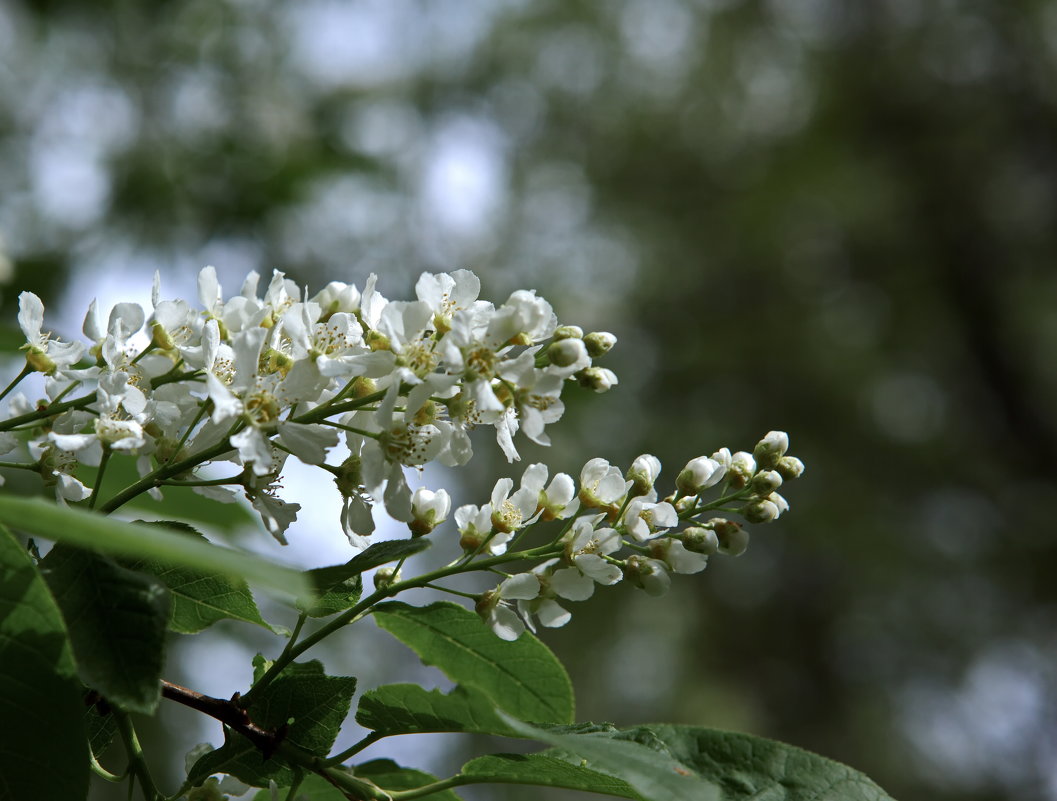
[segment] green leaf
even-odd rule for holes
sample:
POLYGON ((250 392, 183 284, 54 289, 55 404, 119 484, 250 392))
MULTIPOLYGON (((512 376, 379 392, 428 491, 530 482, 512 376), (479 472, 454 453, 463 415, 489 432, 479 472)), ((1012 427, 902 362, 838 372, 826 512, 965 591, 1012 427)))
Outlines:
POLYGON ((718 786, 697 773, 691 766, 676 758, 659 743, 637 736, 639 729, 632 734, 615 730, 598 732, 591 724, 570 729, 565 727, 535 727, 517 720, 507 715, 503 715, 510 727, 526 738, 539 740, 561 750, 559 756, 571 762, 575 757, 580 758, 582 767, 622 780, 641 796, 652 801, 684 801, 691 798, 697 801, 719 801, 722 797, 718 786))
MULTIPOLYGON (((163 495, 162 500, 157 500, 144 493, 133 498, 124 508, 157 519, 178 519, 207 525, 209 531, 220 531, 233 534, 258 525, 258 520, 243 503, 221 503, 206 497, 188 488, 166 486, 161 488, 163 495)), ((100 498, 109 498, 141 479, 136 467, 136 457, 114 452, 109 460, 100 492, 100 498)), ((81 465, 75 475, 90 486, 96 484, 97 468, 81 465)))
POLYGON ((0 526, 0 721, 0 801, 21 801, 25 799, 56 801, 83 799, 88 793, 89 759, 81 691, 63 618, 37 567, 9 531, 0 526))
POLYGON ((355 605, 359 600, 362 589, 361 573, 369 569, 402 559, 425 550, 430 544, 427 539, 417 539, 384 541, 373 544, 345 564, 330 566, 309 570, 306 574, 319 599, 314 605, 300 607, 313 617, 323 617, 343 611, 355 605))
POLYGON ((364 693, 361 697, 356 717, 357 722, 386 736, 428 732, 466 732, 519 737, 496 713, 496 707, 492 700, 478 690, 459 685, 447 694, 437 690, 428 691, 416 684, 393 684, 382 686, 364 693))
POLYGON ((790 745, 750 735, 697 727, 661 724, 642 727, 658 740, 675 759, 721 785, 724 800, 735 801, 764 798, 786 801, 893 801, 886 792, 863 774, 843 764, 790 745))
MULTIPOLYGON (((322 664, 317 661, 291 664, 257 697, 247 710, 251 720, 260 727, 272 731, 287 726, 284 740, 314 755, 325 756, 333 744, 342 723, 348 715, 356 680, 351 677, 333 677, 325 675, 322 664)), ((228 773, 253 786, 266 786, 270 778, 280 785, 289 785, 294 779, 293 771, 277 756, 268 759, 246 739, 226 728, 224 746, 200 758, 191 769, 188 780, 198 784, 213 773, 228 773)))
POLYGON ((776 801, 893 801, 883 790, 864 775, 844 765, 793 746, 750 735, 689 726, 659 724, 620 730, 608 725, 583 724, 573 727, 533 727, 503 715, 509 726, 525 737, 535 738, 559 749, 545 753, 572 763, 580 757, 588 768, 623 780, 642 796, 653 801, 673 801, 684 798, 705 799, 714 798, 726 801, 757 801, 764 798, 776 801))
POLYGON ((311 570, 307 571, 307 576, 316 594, 316 601, 311 604, 299 604, 299 607, 311 617, 325 617, 349 609, 359 601, 362 593, 362 580, 359 573, 348 576, 343 574, 343 565, 311 570))
MULTIPOLYGON (((376 759, 355 767, 355 775, 360 778, 367 779, 387 791, 406 790, 414 789, 435 782, 436 778, 424 772, 413 769, 401 767, 391 760, 385 759, 376 759)), ((418 797, 417 801, 459 801, 459 797, 449 789, 418 797)))
MULTIPOLYGON (((138 559, 126 563, 129 568, 147 573, 157 578, 169 589, 172 601, 169 623, 170 630, 183 634, 197 633, 221 619, 231 619, 262 626, 275 631, 261 616, 246 582, 217 573, 181 566, 167 565, 155 559, 138 559)), ((148 524, 167 527, 204 542, 204 538, 189 525, 168 522, 148 524)))
POLYGON ((91 753, 98 759, 102 756, 112 743, 117 733, 117 726, 112 712, 100 707, 106 707, 105 703, 92 703, 93 699, 98 697, 94 691, 88 690, 83 695, 84 721, 91 753))
POLYGON ((572 686, 563 666, 544 644, 527 632, 511 643, 500 639, 472 612, 451 602, 438 602, 425 607, 413 607, 396 601, 376 606, 374 616, 379 625, 414 650, 425 664, 434 665, 459 684, 479 690, 500 708, 523 720, 552 723, 569 723, 575 718, 572 686))
POLYGON ((214 545, 165 530, 161 527, 121 522, 81 509, 62 507, 39 498, 0 497, 0 521, 35 535, 117 556, 158 560, 162 563, 187 567, 247 580, 286 594, 309 598, 310 589, 304 575, 299 571, 280 566, 253 555, 214 545))
MULTIPOLYGON (((347 801, 346 795, 339 789, 319 775, 312 774, 305 777, 304 781, 299 785, 295 796, 299 801, 303 798, 307 801, 347 801)), ((252 796, 253 801, 273 801, 275 797, 269 789, 262 789, 252 796)), ((289 787, 280 787, 278 794, 278 799, 287 799, 289 787)))
POLYGON ((580 766, 578 760, 571 762, 549 752, 521 755, 511 754, 498 754, 479 757, 465 764, 460 771, 463 776, 472 777, 475 782, 528 784, 579 790, 633 799, 641 801, 643 797, 634 791, 626 782, 580 766))
POLYGON ((152 714, 160 698, 160 677, 163 665, 166 626, 169 614, 169 596, 164 586, 155 579, 120 566, 111 559, 89 551, 57 544, 41 562, 42 572, 62 612, 68 628, 79 675, 84 684, 96 690, 110 702, 128 710, 152 714))

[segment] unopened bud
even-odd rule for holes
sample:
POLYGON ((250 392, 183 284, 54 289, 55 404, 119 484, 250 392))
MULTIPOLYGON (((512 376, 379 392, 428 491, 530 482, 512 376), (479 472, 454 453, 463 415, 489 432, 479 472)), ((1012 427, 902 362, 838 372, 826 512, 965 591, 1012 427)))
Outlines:
POLYGON ((676 478, 676 487, 682 495, 695 495, 705 489, 715 485, 724 477, 726 470, 719 462, 712 458, 702 456, 691 459, 676 478))
POLYGON ((756 463, 752 455, 743 451, 739 451, 732 456, 730 468, 728 472, 728 480, 732 489, 740 489, 746 486, 756 472, 756 463))
POLYGON ((412 499, 412 519, 408 526, 415 537, 423 536, 430 533, 437 526, 445 520, 450 510, 451 503, 449 494, 443 489, 433 492, 420 487, 415 492, 412 499))
POLYGON ((771 470, 763 470, 756 474, 752 479, 750 483, 751 488, 757 493, 762 496, 768 495, 782 485, 783 481, 781 476, 777 471, 771 470))
POLYGON ((781 431, 770 431, 765 437, 758 442, 754 449, 753 454, 759 466, 768 469, 773 468, 788 449, 789 443, 788 433, 781 431))
POLYGON ((608 369, 592 366, 579 371, 576 375, 579 384, 584 387, 599 393, 606 392, 619 382, 614 373, 608 369))
POLYGON ((584 336, 582 328, 574 325, 564 325, 556 328, 553 334, 553 340, 556 342, 560 340, 573 339, 582 340, 584 336))
POLYGON ((792 456, 783 456, 776 465, 775 469, 782 477, 786 481, 801 477, 804 470, 804 465, 802 461, 796 457, 792 456))
POLYGON ((650 595, 655 597, 663 595, 669 590, 671 578, 663 563, 658 560, 635 554, 629 557, 624 566, 624 576, 636 586, 642 589, 650 595))
POLYGON ((719 543, 718 548, 719 552, 732 556, 739 556, 747 550, 749 539, 749 533, 738 523, 722 518, 714 518, 707 523, 715 533, 719 543))
POLYGON ((389 566, 378 567, 373 577, 374 586, 376 590, 385 590, 397 583, 401 580, 401 574, 399 569, 389 566))
POLYGON ((687 549, 694 552, 709 555, 716 553, 720 547, 719 537, 714 530, 699 526, 693 526, 685 529, 678 535, 687 549))
POLYGON ((361 458, 356 455, 350 456, 339 466, 334 480, 342 496, 346 498, 359 493, 363 483, 361 458))
POLYGON ((643 454, 636 458, 629 469, 625 477, 633 483, 628 493, 633 497, 645 495, 654 488, 654 484, 661 470, 661 464, 658 458, 649 454, 643 454))
POLYGON ((551 363, 559 367, 570 367, 581 362, 585 364, 589 363, 586 348, 582 340, 574 338, 568 338, 555 341, 548 348, 547 355, 551 363))
POLYGON ((593 358, 597 358, 607 353, 617 343, 617 338, 612 334, 608 332, 591 332, 584 337, 584 341, 589 355, 593 358))
POLYGON ((779 517, 780 511, 777 505, 768 499, 763 499, 746 505, 742 510, 742 514, 749 523, 757 524, 771 522, 779 517))

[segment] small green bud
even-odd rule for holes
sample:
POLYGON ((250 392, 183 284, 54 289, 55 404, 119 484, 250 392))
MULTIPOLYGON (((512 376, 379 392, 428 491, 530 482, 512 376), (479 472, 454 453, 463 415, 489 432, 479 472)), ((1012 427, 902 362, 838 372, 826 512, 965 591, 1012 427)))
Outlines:
POLYGON ((583 330, 579 326, 571 325, 563 325, 555 329, 553 336, 555 342, 566 339, 577 339, 579 340, 584 338, 583 330))
POLYGON ((788 449, 789 443, 789 435, 782 431, 771 431, 760 440, 754 448, 753 455, 758 465, 762 468, 770 469, 775 466, 788 449))
POLYGON ((373 583, 376 590, 385 590, 401 580, 401 573, 397 568, 389 566, 382 566, 377 569, 373 577, 373 583))
POLYGON ((758 494, 762 496, 766 496, 780 487, 783 482, 782 477, 777 471, 771 470, 762 470, 753 477, 750 483, 751 488, 758 494))
POLYGON ((783 479, 787 481, 800 477, 804 470, 804 465, 802 461, 796 457, 787 455, 782 457, 775 466, 775 469, 783 479))
POLYGON ((591 332, 583 338, 589 354, 592 358, 597 358, 607 353, 617 343, 617 338, 612 334, 608 332, 591 332))

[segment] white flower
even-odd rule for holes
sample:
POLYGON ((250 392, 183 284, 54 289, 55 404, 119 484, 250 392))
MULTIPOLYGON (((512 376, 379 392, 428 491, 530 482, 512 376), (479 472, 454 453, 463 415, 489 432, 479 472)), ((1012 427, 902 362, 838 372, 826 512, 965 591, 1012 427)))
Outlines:
POLYGON ((582 469, 579 496, 584 505, 590 508, 602 508, 611 506, 622 500, 632 483, 625 480, 620 470, 601 457, 597 457, 588 461, 582 469))
POLYGON ((412 519, 409 525, 412 531, 417 537, 429 533, 446 519, 451 507, 451 499, 446 490, 442 489, 434 492, 424 488, 419 488, 414 493, 412 499, 412 519))
POLYGON ((665 594, 670 587, 671 579, 666 565, 663 561, 638 555, 632 555, 627 562, 626 573, 629 580, 652 596, 660 596, 665 594))
POLYGON ((656 503, 652 501, 651 495, 634 498, 628 505, 623 517, 624 527, 639 543, 656 537, 678 524, 679 520, 678 514, 673 506, 666 502, 656 503))
POLYGON ((566 519, 573 516, 579 508, 579 501, 576 495, 575 483, 569 475, 562 473, 555 475, 548 486, 544 487, 547 481, 548 469, 545 464, 539 463, 528 466, 523 474, 520 487, 535 492, 538 496, 537 505, 542 522, 557 519, 566 519))
POLYGON ((731 465, 732 458, 728 449, 723 448, 711 457, 700 456, 690 460, 677 477, 676 485, 680 492, 686 495, 694 495, 717 484, 723 479, 731 465))
POLYGON ((622 573, 619 567, 607 561, 604 557, 617 551, 621 547, 622 541, 617 531, 609 527, 595 528, 603 519, 604 515, 593 515, 576 519, 566 545, 566 556, 573 564, 576 570, 593 581, 605 585, 611 585, 622 579, 622 573))
POLYGON ((633 495, 645 495, 652 490, 661 470, 661 464, 658 458, 650 454, 643 454, 636 458, 627 472, 626 478, 633 483, 633 495))
POLYGON ((34 370, 50 375, 77 362, 83 354, 85 349, 83 344, 78 342, 64 342, 52 339, 50 334, 42 332, 44 307, 40 298, 31 292, 22 292, 19 297, 19 307, 18 322, 26 338, 27 362, 34 370))
POLYGON ((457 508, 454 516, 460 536, 460 547, 467 551, 473 551, 481 547, 492 533, 491 512, 491 507, 488 503, 481 507, 469 504, 457 508))
POLYGON ((651 541, 650 550, 651 555, 662 560, 673 572, 683 574, 694 574, 704 570, 708 562, 708 557, 703 554, 687 550, 683 543, 673 538, 664 538, 651 541))
POLYGON ((510 600, 522 602, 535 598, 540 592, 540 583, 538 577, 531 573, 521 573, 510 577, 501 582, 496 589, 482 594, 476 605, 476 611, 489 626, 497 636, 508 641, 515 641, 525 631, 525 624, 509 606, 510 600))

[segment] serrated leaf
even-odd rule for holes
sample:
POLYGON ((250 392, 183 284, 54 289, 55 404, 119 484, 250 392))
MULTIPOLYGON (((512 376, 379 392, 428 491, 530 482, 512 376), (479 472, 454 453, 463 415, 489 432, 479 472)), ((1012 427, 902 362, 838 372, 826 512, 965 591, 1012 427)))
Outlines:
POLYGON ((687 766, 721 785, 724 800, 736 801, 765 798, 781 801, 893 801, 884 790, 863 774, 843 764, 788 744, 746 734, 727 732, 699 727, 660 724, 642 727, 663 744, 669 754, 687 766))
POLYGON ((574 755, 583 761, 583 767, 621 780, 649 801, 684 801, 691 798, 697 801, 720 801, 721 796, 718 784, 703 777, 691 767, 661 748, 652 747, 632 737, 625 738, 623 732, 564 733, 558 728, 532 726, 500 713, 510 727, 523 737, 540 741, 560 749, 562 757, 569 761, 574 755))
POLYGON ((498 754, 483 756, 472 760, 464 765, 460 772, 463 776, 472 777, 475 782, 512 783, 553 787, 598 793, 642 801, 643 797, 624 781, 580 766, 578 762, 571 762, 546 752, 534 754, 521 755, 513 754, 498 754))
POLYGON ((520 719, 550 723, 568 723, 574 719, 574 703, 571 683, 564 668, 551 651, 531 634, 526 633, 512 643, 500 639, 472 612, 451 602, 438 602, 425 607, 414 607, 396 601, 375 607, 374 616, 379 625, 416 652, 425 664, 436 666, 454 681, 482 692, 500 708, 520 719))
POLYGON ((0 498, 0 521, 34 535, 120 557, 154 559, 164 563, 208 571, 257 583, 282 593, 302 597, 311 597, 311 591, 301 571, 279 566, 259 557, 190 538, 158 527, 122 522, 82 509, 58 506, 38 498, 20 498, 5 496, 0 498))
POLYGON ((496 706, 488 697, 478 690, 459 685, 447 694, 439 690, 428 691, 416 684, 392 684, 379 687, 364 693, 360 699, 356 720, 361 725, 387 736, 428 732, 460 732, 518 736, 496 713, 496 706))
MULTIPOLYGON (((370 781, 387 791, 410 790, 438 781, 435 777, 425 772, 403 767, 388 759, 377 759, 356 766, 354 770, 356 776, 370 781)), ((459 797, 450 790, 443 790, 418 797, 417 801, 460 801, 459 797)))
MULTIPOLYGON (((230 619, 262 626, 275 631, 261 616, 246 581, 213 572, 175 565, 168 565, 156 559, 141 559, 128 562, 128 568, 154 575, 169 589, 172 601, 169 622, 170 630, 183 634, 195 634, 222 619, 230 619)), ((202 535, 186 524, 170 521, 146 524, 157 525, 181 532, 202 542, 206 542, 202 535)))
POLYGON ((5 722, 0 728, 0 801, 20 801, 27 799, 62 801, 86 798, 88 789, 89 765, 82 696, 64 620, 39 570, 10 532, 0 526, 0 718, 5 722))
POLYGON ((359 601, 362 585, 361 574, 365 571, 418 553, 429 547, 429 541, 423 538, 416 539, 384 541, 373 544, 345 564, 316 568, 305 573, 318 598, 315 604, 301 607, 312 617, 325 617, 352 607, 359 601))
POLYGON ((92 699, 95 695, 94 691, 87 691, 83 694, 84 718, 84 723, 91 752, 98 760, 112 743, 117 733, 117 726, 112 713, 108 710, 104 712, 97 703, 92 703, 92 699))
POLYGON ((358 572, 350 576, 345 574, 345 565, 321 568, 306 571, 306 575, 315 592, 316 600, 310 604, 299 604, 299 608, 311 617, 325 617, 349 609, 359 601, 362 591, 362 579, 358 572))
MULTIPOLYGON (((304 780, 298 787, 295 797, 299 801, 347 801, 347 796, 339 789, 322 777, 315 774, 307 775, 304 780)), ((269 789, 262 789, 252 796, 253 801, 274 801, 275 797, 269 789)), ((289 787, 279 787, 278 799, 288 799, 289 787)))
POLYGON ((790 745, 750 735, 689 726, 659 724, 620 730, 608 725, 589 724, 579 727, 532 727, 503 715, 509 726, 524 735, 556 747, 548 754, 574 763, 576 756, 586 761, 586 767, 624 780, 636 791, 652 801, 674 801, 681 798, 721 798, 725 801, 756 801, 763 798, 776 801, 893 801, 882 789, 864 775, 844 765, 790 745))
MULTIPOLYGON (((342 723, 348 715, 356 680, 351 677, 334 677, 325 675, 322 664, 317 661, 291 664, 270 684, 266 687, 247 709, 250 719, 258 726, 273 731, 287 724, 285 740, 314 755, 325 756, 333 744, 342 723)), ((266 759, 251 742, 230 730, 225 730, 225 744, 220 748, 201 757, 189 772, 189 780, 198 784, 213 773, 227 773, 252 786, 266 786, 270 779, 281 785, 290 785, 294 776, 293 771, 278 757, 266 759)))
POLYGON ((93 552, 57 544, 41 562, 42 572, 62 612, 68 628, 79 675, 84 684, 96 690, 110 702, 128 710, 152 714, 160 698, 160 679, 163 662, 166 626, 169 614, 169 596, 164 586, 155 579, 120 566, 111 559, 93 552))

